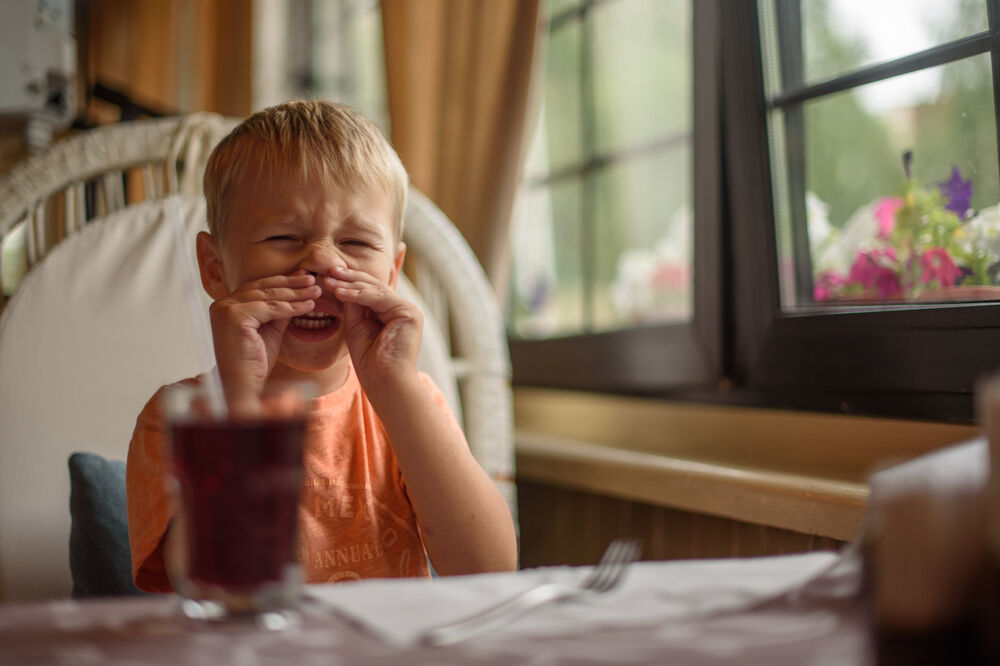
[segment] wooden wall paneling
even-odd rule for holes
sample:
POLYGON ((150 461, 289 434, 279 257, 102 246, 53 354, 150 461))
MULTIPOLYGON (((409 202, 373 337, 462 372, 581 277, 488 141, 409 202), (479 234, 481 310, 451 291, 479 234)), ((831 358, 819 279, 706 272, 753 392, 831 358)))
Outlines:
MULTIPOLYGON (((200 111, 214 111, 225 115, 246 116, 251 112, 252 20, 252 0, 160 0, 145 2, 126 0, 91 0, 86 20, 86 62, 82 69, 88 79, 81 85, 88 87, 99 81, 123 92, 139 104, 168 113, 200 111)), ((117 120, 117 107, 94 100, 87 110, 93 122, 112 122, 117 120)))
MULTIPOLYGON (((153 108, 174 109, 179 108, 179 71, 178 62, 181 0, 158 0, 150 2, 134 2, 130 0, 91 0, 89 6, 86 64, 82 69, 89 79, 82 84, 88 88, 98 81, 120 90, 137 102, 153 108)), ((99 121, 117 121, 115 108, 96 101, 88 111, 99 121)))
POLYGON ((643 559, 651 560, 761 556, 820 550, 838 550, 845 542, 834 539, 632 501, 518 479, 519 516, 521 532, 520 565, 524 568, 539 566, 594 564, 610 541, 618 537, 638 537, 643 541, 643 559))

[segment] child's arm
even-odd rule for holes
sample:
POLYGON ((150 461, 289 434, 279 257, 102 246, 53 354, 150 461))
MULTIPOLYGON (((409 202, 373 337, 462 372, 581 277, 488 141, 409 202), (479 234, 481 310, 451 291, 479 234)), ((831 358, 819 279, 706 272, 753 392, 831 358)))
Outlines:
POLYGON ((418 307, 399 296, 393 288, 362 272, 338 267, 323 282, 343 304, 349 351, 363 388, 386 428, 403 475, 433 566, 442 575, 516 569, 516 540, 512 518, 503 496, 473 457, 461 433, 455 429, 440 410, 416 371, 423 317, 418 307))

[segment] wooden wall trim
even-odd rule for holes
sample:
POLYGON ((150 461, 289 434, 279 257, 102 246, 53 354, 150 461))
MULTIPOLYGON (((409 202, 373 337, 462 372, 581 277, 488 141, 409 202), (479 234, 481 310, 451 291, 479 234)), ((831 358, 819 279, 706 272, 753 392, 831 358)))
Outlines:
POLYGON ((932 422, 874 418, 700 404, 560 390, 517 387, 514 393, 518 477, 523 479, 633 500, 844 540, 858 536, 867 499, 867 480, 874 471, 981 434, 978 427, 932 422))
POLYGON ((757 408, 699 404, 574 391, 517 387, 514 392, 515 424, 525 431, 632 450, 739 467, 759 468, 863 483, 875 471, 953 443, 977 436, 982 431, 977 427, 936 422, 850 416, 757 408))
POLYGON ((610 496, 728 518, 844 540, 854 539, 860 531, 869 490, 864 484, 749 468, 732 467, 563 439, 518 430, 516 437, 518 478, 604 494, 610 496))

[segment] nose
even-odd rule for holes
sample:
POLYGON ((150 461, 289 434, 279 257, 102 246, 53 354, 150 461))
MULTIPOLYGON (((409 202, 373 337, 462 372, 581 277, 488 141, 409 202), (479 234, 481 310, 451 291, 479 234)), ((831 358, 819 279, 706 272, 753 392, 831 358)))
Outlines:
POLYGON ((343 258, 332 243, 327 242, 311 244, 299 264, 299 268, 305 270, 310 274, 314 276, 329 274, 330 270, 333 266, 347 266, 343 258))

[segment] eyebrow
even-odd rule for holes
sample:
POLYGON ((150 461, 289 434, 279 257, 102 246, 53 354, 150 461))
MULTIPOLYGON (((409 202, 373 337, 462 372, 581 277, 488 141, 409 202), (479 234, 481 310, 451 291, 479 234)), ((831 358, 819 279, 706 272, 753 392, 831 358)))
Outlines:
POLYGON ((370 234, 378 237, 383 240, 386 235, 386 230, 380 225, 365 218, 358 217, 351 215, 345 221, 345 226, 353 228, 361 232, 370 234))

